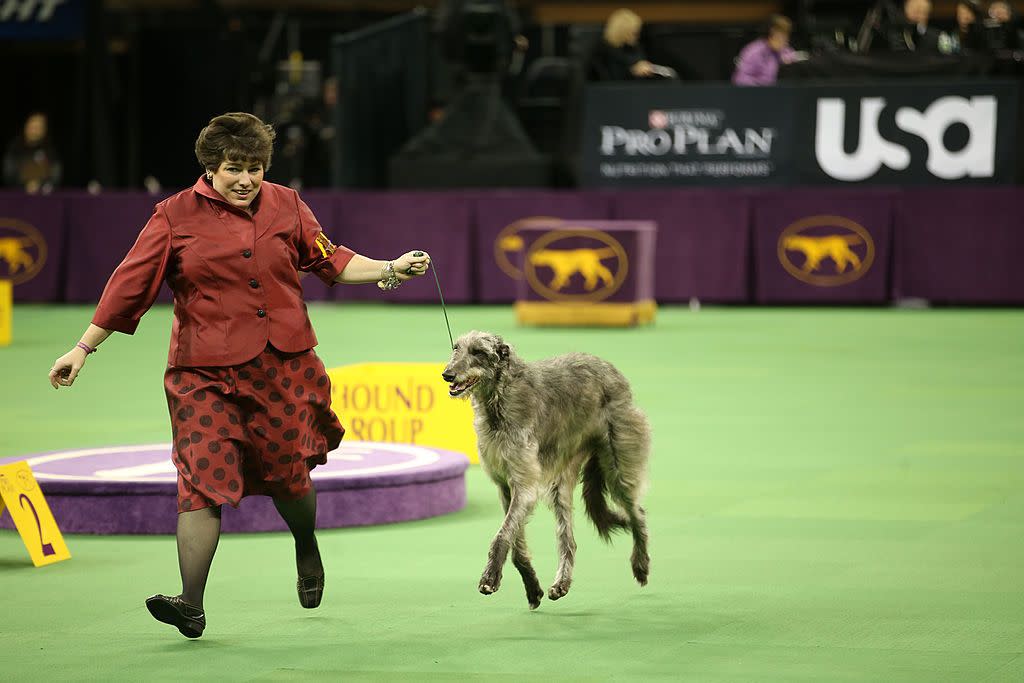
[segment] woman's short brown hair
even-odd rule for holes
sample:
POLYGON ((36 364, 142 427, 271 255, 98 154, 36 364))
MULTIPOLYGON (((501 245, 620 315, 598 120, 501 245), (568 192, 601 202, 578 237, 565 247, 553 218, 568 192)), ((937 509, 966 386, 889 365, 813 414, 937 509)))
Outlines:
POLYGON ((233 112, 214 117, 198 136, 195 147, 196 157, 205 170, 217 170, 222 162, 228 160, 244 162, 249 161, 262 163, 264 171, 269 171, 275 136, 273 127, 252 114, 241 112, 233 112))
POLYGON ((768 25, 768 31, 769 35, 774 32, 784 33, 788 35, 792 33, 792 21, 786 17, 781 15, 773 15, 769 18, 768 25))

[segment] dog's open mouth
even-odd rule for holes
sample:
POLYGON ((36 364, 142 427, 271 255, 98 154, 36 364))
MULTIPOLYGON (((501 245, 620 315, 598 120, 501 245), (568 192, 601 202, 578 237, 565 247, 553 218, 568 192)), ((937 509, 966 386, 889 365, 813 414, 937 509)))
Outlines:
POLYGON ((474 377, 462 382, 452 382, 449 386, 449 392, 450 396, 455 397, 461 395, 473 386, 479 379, 479 377, 474 377))

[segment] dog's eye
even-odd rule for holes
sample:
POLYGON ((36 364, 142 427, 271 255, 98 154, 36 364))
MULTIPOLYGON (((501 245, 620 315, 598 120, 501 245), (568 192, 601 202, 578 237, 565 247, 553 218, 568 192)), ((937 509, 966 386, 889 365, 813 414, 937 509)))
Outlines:
POLYGON ((482 349, 474 349, 471 351, 472 355, 482 358, 486 358, 488 354, 482 349))

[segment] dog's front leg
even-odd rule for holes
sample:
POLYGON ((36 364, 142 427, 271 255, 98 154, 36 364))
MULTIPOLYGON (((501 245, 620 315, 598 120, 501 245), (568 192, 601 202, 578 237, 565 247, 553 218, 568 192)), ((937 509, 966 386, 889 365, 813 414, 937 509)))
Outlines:
MULTIPOLYGON (((511 549, 512 559, 513 564, 521 575, 528 600, 531 609, 538 608, 545 592, 540 585, 536 572, 532 565, 531 559, 525 537, 525 523, 515 539, 511 549)), ((504 512, 508 512, 511 495, 511 491, 506 484, 499 483, 499 494, 504 512)))
POLYGON ((548 593, 549 600, 557 600, 567 594, 571 585, 575 558, 576 546, 573 533, 572 502, 573 489, 575 481, 575 477, 571 479, 563 479, 551 492, 551 503, 556 517, 559 557, 559 563, 555 580, 548 593))
POLYGON ((500 587, 502 568, 507 558, 509 550, 521 532, 524 523, 536 503, 537 493, 533 487, 518 486, 513 483, 510 487, 511 494, 504 521, 490 546, 487 562, 479 583, 479 591, 483 594, 495 593, 500 587))

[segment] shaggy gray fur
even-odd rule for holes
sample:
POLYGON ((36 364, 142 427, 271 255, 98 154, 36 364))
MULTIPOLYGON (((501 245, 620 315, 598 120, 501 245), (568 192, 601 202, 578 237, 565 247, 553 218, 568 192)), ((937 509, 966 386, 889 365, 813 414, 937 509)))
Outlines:
POLYGON ((485 595, 499 590, 503 566, 511 548, 513 564, 521 574, 531 609, 538 607, 544 594, 531 563, 524 532, 525 524, 539 497, 546 496, 556 516, 559 556, 557 575, 547 594, 552 601, 565 596, 571 585, 576 546, 572 529, 573 490, 582 477, 585 508, 603 539, 608 540, 612 532, 629 529, 633 535, 632 570, 636 581, 645 586, 649 573, 648 536, 644 509, 639 505, 646 486, 650 428, 645 416, 635 407, 627 380, 612 364, 591 355, 575 353, 530 363, 523 361, 499 336, 474 330, 458 338, 443 376, 452 396, 469 397, 473 405, 481 466, 497 486, 506 517, 492 543, 478 589, 485 595), (606 495, 622 509, 609 507, 606 495))

